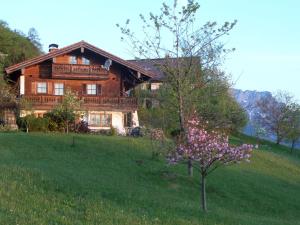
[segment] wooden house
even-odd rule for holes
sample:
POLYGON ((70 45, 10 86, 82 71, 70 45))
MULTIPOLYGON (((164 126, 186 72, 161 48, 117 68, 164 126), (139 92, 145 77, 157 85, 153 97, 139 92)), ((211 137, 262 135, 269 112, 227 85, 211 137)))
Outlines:
MULTIPOLYGON (((56 44, 49 45, 49 53, 20 63, 6 68, 6 74, 12 80, 18 91, 18 98, 24 98, 32 103, 34 113, 38 116, 43 116, 44 113, 52 109, 62 101, 65 90, 68 88, 77 93, 82 102, 81 118, 88 122, 90 129, 96 130, 103 129, 107 129, 113 126, 121 133, 125 133, 126 127, 134 127, 139 125, 137 113, 137 99, 129 95, 130 91, 137 85, 152 78, 152 72, 148 71, 136 64, 122 59, 90 44, 86 42, 82 41, 60 49, 56 44)), ((29 113, 29 112, 22 108, 21 117, 29 113)))

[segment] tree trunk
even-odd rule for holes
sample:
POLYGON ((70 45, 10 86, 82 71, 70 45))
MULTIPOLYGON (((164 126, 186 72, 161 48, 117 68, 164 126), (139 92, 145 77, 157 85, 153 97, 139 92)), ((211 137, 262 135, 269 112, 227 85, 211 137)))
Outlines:
POLYGON ((183 101, 182 96, 179 94, 178 93, 179 97, 179 117, 180 127, 181 133, 182 131, 185 136, 186 139, 186 131, 184 121, 184 116, 183 101))
POLYGON ((281 140, 281 138, 277 136, 276 143, 278 146, 280 144, 281 140))
POLYGON ((66 132, 68 135, 69 131, 69 123, 67 119, 66 124, 66 132))
MULTIPOLYGON (((187 135, 185 127, 184 113, 183 104, 183 100, 181 95, 179 91, 178 95, 179 103, 179 115, 180 129, 181 133, 185 134, 184 135, 184 140, 186 143, 187 139, 187 135)), ((193 176, 193 172, 192 161, 189 157, 187 165, 188 169, 188 174, 191 178, 193 176)))
POLYGON ((192 160, 189 158, 187 163, 188 167, 188 174, 191 178, 193 175, 193 171, 192 160))
POLYGON ((295 142, 297 141, 293 140, 292 139, 291 152, 292 154, 295 146, 295 142))
POLYGON ((204 212, 207 212, 206 199, 206 191, 205 174, 201 174, 201 205, 204 212))

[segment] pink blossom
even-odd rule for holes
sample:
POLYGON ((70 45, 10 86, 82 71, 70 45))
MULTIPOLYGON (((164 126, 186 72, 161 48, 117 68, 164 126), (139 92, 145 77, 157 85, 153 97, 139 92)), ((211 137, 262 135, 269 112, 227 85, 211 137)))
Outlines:
POLYGON ((223 135, 215 131, 210 132, 206 131, 200 120, 196 116, 187 121, 187 139, 185 143, 178 144, 176 150, 169 157, 169 163, 175 163, 184 160, 191 159, 198 162, 202 172, 205 173, 218 166, 223 164, 227 165, 233 163, 238 163, 242 161, 250 162, 249 161, 253 147, 253 146, 248 144, 244 144, 239 146, 231 146, 229 143, 228 136, 223 135))

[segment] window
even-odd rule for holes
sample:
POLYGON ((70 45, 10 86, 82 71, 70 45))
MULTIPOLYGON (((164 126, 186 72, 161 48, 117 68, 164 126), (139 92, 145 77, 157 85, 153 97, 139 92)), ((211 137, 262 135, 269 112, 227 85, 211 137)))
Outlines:
POLYGON ((111 126, 111 119, 112 115, 110 114, 104 114, 100 115, 101 122, 100 120, 101 126, 103 126, 107 127, 111 126))
POLYGON ((82 57, 82 64, 86 65, 90 65, 90 60, 84 57, 82 57))
POLYGON ((100 114, 91 114, 90 117, 89 124, 91 125, 95 125, 100 126, 100 114))
POLYGON ((158 90, 161 85, 161 83, 151 83, 151 88, 150 86, 151 90, 158 90))
POLYGON ((87 86, 87 94, 90 95, 96 95, 97 93, 97 88, 96 84, 87 84, 86 88, 87 86))
POLYGON ((64 84, 62 83, 55 83, 54 86, 54 94, 57 95, 63 95, 64 93, 64 84))
POLYGON ((77 64, 77 57, 75 56, 70 56, 70 64, 77 64))
POLYGON ((124 121, 123 119, 124 123, 124 127, 132 127, 132 114, 130 111, 129 113, 125 113, 123 114, 124 116, 124 121))
POLYGON ((111 125, 111 121, 112 115, 110 114, 90 114, 89 125, 93 126, 106 127, 110 127, 111 125))
POLYGON ((38 82, 37 85, 37 93, 47 93, 47 83, 45 82, 38 82))

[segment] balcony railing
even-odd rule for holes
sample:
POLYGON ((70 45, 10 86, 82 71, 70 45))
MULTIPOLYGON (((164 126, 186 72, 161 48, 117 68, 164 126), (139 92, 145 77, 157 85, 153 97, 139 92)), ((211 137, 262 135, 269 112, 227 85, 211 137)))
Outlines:
MULTIPOLYGON (((102 107, 106 107, 122 109, 123 108, 137 108, 137 99, 132 97, 113 97, 93 96, 81 96, 79 98, 82 103, 82 107, 95 107, 93 108, 102 107)), ((50 108, 62 102, 63 98, 63 96, 56 96, 47 95, 43 96, 24 96, 25 99, 31 103, 34 107, 41 106, 44 108, 50 108)))
POLYGON ((52 74, 60 74, 58 75, 67 74, 71 74, 90 75, 108 75, 108 71, 104 69, 99 65, 91 65, 73 64, 54 64, 56 63, 52 64, 52 74))

